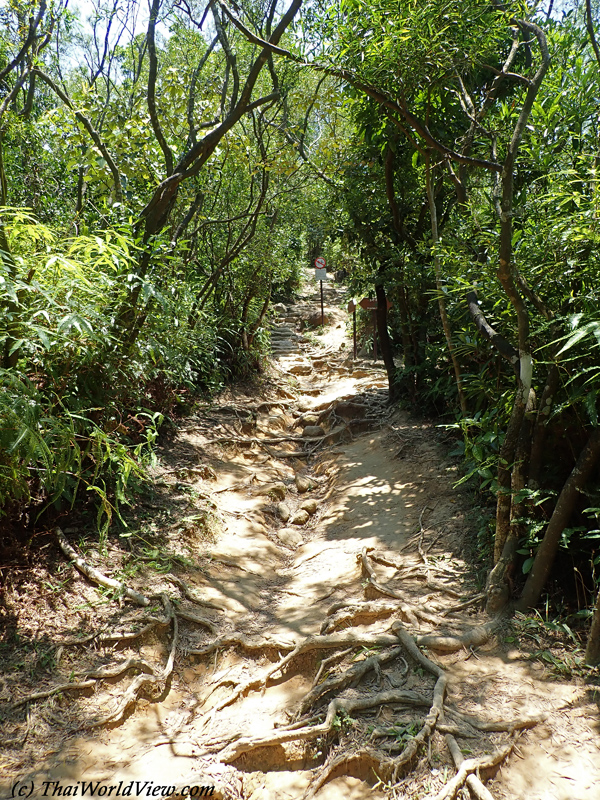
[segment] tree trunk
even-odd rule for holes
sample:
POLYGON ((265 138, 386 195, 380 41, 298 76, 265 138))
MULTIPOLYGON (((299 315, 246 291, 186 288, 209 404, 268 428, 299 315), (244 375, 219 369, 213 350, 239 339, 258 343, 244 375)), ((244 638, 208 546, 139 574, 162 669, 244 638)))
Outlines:
POLYGON ((382 357, 385 365, 388 379, 389 393, 389 399, 390 403, 394 402, 398 396, 398 387, 396 377, 396 370, 393 359, 391 340, 389 334, 387 322, 387 299, 384 287, 380 284, 376 284, 375 289, 378 304, 376 312, 377 328, 382 357))
POLYGON ((467 416, 467 406, 462 384, 462 379, 460 366, 456 357, 454 346, 452 340, 452 334, 446 308, 443 290, 440 259, 437 250, 439 239, 437 216, 437 212, 431 179, 430 156, 428 152, 426 167, 426 184, 430 215, 433 247, 434 251, 433 255, 439 311, 448 349, 454 370, 461 412, 463 416, 467 416))
POLYGON ((517 546, 517 532, 511 521, 517 518, 512 478, 513 462, 520 437, 526 409, 530 399, 533 373, 528 310, 518 288, 517 274, 513 260, 512 227, 514 192, 514 171, 517 152, 538 91, 550 61, 545 37, 542 30, 534 24, 520 20, 520 27, 536 34, 542 57, 542 63, 531 81, 505 157, 501 175, 497 175, 495 190, 496 209, 500 223, 500 236, 497 277, 516 314, 518 331, 519 365, 516 391, 511 417, 499 458, 495 546, 494 551, 495 565, 488 578, 486 610, 491 614, 499 612, 509 599, 508 582, 513 569, 517 546))
POLYGON ((522 501, 516 499, 519 492, 526 486, 526 462, 530 440, 530 424, 525 418, 524 410, 515 405, 504 442, 500 452, 498 470, 498 484, 494 560, 494 567, 489 574, 486 589, 486 610, 490 617, 500 612, 510 600, 514 565, 519 539, 522 534, 522 526, 519 521, 523 513, 522 501))
POLYGON ((531 445, 528 486, 533 489, 538 488, 546 438, 548 420, 553 406, 554 396, 558 388, 560 374, 557 366, 554 362, 550 368, 540 400, 531 445))
POLYGON ((585 655, 585 663, 590 666, 595 666, 600 664, 600 591, 599 589, 592 618, 592 623, 588 639, 585 655))
POLYGON ((523 611, 536 605, 552 568, 559 545, 561 534, 568 523, 579 494, 590 476, 600 454, 600 428, 595 428, 571 473, 565 483, 559 496, 553 513, 547 527, 546 532, 536 554, 532 569, 529 574, 522 594, 516 606, 518 610, 523 611))

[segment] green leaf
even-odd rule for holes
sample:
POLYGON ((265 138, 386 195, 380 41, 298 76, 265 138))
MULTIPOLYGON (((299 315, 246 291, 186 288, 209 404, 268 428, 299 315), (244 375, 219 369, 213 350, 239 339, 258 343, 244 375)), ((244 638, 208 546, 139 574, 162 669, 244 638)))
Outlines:
POLYGON ((530 571, 532 567, 535 560, 535 557, 531 557, 527 559, 523 562, 522 569, 522 573, 527 575, 530 571))

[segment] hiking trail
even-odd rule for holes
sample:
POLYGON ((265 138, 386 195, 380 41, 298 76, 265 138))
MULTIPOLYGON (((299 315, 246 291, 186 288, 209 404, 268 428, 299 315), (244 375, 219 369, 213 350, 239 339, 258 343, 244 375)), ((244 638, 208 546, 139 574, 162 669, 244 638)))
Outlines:
POLYGON ((23 601, 19 630, 53 644, 54 666, 41 682, 5 672, 0 691, 6 709, 0 770, 4 787, 34 780, 39 797, 44 780, 66 786, 95 780, 106 786, 140 780, 159 785, 215 787, 212 797, 269 800, 466 797, 541 800, 600 800, 600 732, 598 691, 572 675, 562 676, 534 655, 546 646, 533 622, 489 620, 468 557, 473 553, 478 520, 468 490, 453 488, 460 475, 443 430, 387 405, 387 380, 381 362, 351 356, 344 289, 326 282, 326 325, 321 330, 318 283, 307 281, 302 297, 291 306, 279 305, 272 327, 272 358, 260 388, 237 386, 181 422, 176 432, 162 440, 151 494, 131 513, 129 536, 81 553, 77 530, 58 531, 53 564, 65 587, 50 607, 32 579, 12 588, 23 601), (118 606, 96 588, 110 573, 131 590, 118 606), (79 569, 68 562, 80 557, 79 569))

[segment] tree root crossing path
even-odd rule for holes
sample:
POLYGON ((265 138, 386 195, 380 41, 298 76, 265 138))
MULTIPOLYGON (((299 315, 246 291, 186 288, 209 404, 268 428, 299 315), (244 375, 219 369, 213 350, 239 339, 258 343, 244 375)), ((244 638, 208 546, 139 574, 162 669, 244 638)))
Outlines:
POLYGON ((3 746, 7 755, 0 768, 9 779, 63 787, 99 782, 99 787, 135 784, 133 796, 146 797, 155 787, 197 785, 205 796, 251 800, 372 798, 594 800, 600 799, 599 703, 582 680, 558 675, 535 655, 536 626, 523 618, 510 621, 485 617, 472 562, 483 520, 468 492, 453 487, 460 475, 445 431, 388 406, 385 374, 380 361, 352 358, 345 293, 326 282, 326 325, 321 329, 318 284, 308 283, 301 299, 291 307, 279 306, 272 327, 272 357, 259 386, 237 387, 185 420, 162 443, 151 492, 132 512, 127 536, 87 553, 75 531, 58 529, 52 533, 67 602, 46 619, 46 633, 55 646, 53 669, 38 686, 21 684, 12 696, 3 746))

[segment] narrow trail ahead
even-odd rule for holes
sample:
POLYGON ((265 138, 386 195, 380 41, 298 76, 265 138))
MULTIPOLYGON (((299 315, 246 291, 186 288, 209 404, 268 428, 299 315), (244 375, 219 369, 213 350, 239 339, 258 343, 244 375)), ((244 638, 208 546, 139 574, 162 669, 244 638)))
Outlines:
MULTIPOLYGON (((347 337, 344 292, 327 284, 326 329, 311 333, 320 315, 318 294, 310 283, 302 300, 281 312, 273 327, 273 359, 260 396, 237 389, 185 422, 171 441, 164 443, 155 477, 155 499, 141 525, 148 568, 131 579, 130 585, 162 601, 167 616, 143 633, 148 615, 128 621, 135 635, 120 640, 121 655, 142 660, 159 678, 155 694, 128 689, 123 678, 99 682, 95 694, 70 699, 71 715, 83 728, 33 765, 10 761, 11 776, 73 783, 95 779, 112 785, 135 780, 159 784, 216 786, 213 797, 269 800, 455 797, 469 788, 478 798, 545 800, 600 800, 600 758, 597 698, 582 682, 558 680, 517 646, 515 628, 490 622, 480 610, 481 602, 464 556, 476 525, 467 494, 453 488, 458 472, 437 429, 387 407, 385 372, 369 360, 353 362, 347 337), (462 782, 450 780, 457 770, 447 747, 462 764, 462 782), (129 691, 130 702, 116 715, 129 691)), ((98 659, 90 652, 77 674, 98 672, 98 659)), ((116 660, 114 646, 103 645, 101 665, 116 660)), ((60 666, 66 678, 79 662, 71 655, 60 666)), ((105 610, 104 626, 128 628, 123 618, 117 623, 105 610)), ((64 702, 50 711, 66 715, 64 702)))

